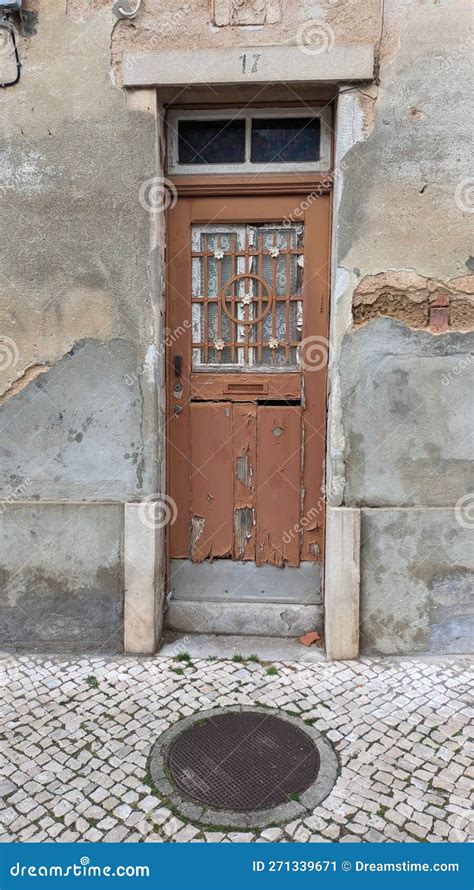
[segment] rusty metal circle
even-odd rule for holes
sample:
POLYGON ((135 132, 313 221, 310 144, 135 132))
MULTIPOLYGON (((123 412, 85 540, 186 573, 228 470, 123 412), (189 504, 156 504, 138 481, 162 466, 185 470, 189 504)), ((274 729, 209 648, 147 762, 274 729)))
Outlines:
MULTIPOLYGON (((215 708, 192 714, 179 720, 156 739, 150 751, 149 774, 156 794, 184 819, 204 825, 243 828, 261 828, 291 821, 312 812, 328 796, 336 781, 339 769, 337 754, 328 739, 312 725, 299 718, 284 712, 246 705, 215 708), (226 792, 227 807, 208 805, 195 795, 206 793, 210 777, 204 772, 207 766, 219 773, 220 782, 226 792), (231 748, 232 757, 224 761, 221 748, 202 743, 208 732, 214 733, 216 724, 231 748), (257 733, 248 734, 249 723, 242 723, 239 740, 241 744, 237 747, 235 718, 250 715, 257 733), (226 725, 215 722, 223 716, 232 716, 232 735, 230 741, 226 725), (282 785, 281 765, 289 760, 290 766, 282 785), (295 790, 308 780, 310 772, 313 776, 311 784, 301 791, 295 790), (284 790, 284 803, 270 804, 284 790), (193 746, 182 748, 183 742, 193 739, 193 746), (274 720, 278 720, 276 737, 273 731, 274 720), (197 736, 187 732, 196 729, 201 730, 197 736), (255 800, 259 801, 254 809, 249 808, 255 800), (290 735, 288 726, 297 731, 290 735), (249 788, 252 782, 256 783, 256 788, 249 788), (262 747, 266 756, 261 757, 262 747), (234 772, 230 774, 232 764, 234 772)), ((214 779, 219 801, 224 800, 218 781, 214 779)))
POLYGON ((225 713, 199 721, 179 735, 170 748, 168 755, 168 768, 174 783, 188 798, 207 806, 245 812, 278 805, 294 799, 314 782, 318 774, 320 763, 318 748, 307 734, 286 720, 274 715, 243 711, 225 713))
POLYGON ((221 305, 223 310, 231 321, 237 324, 250 325, 259 323, 269 312, 273 304, 273 297, 265 280, 260 276, 250 273, 242 273, 234 276, 227 281, 222 289, 220 296, 221 305), (266 305, 258 317, 250 319, 240 319, 233 315, 228 308, 226 301, 228 288, 235 283, 247 279, 251 279, 259 282, 265 292, 266 305))

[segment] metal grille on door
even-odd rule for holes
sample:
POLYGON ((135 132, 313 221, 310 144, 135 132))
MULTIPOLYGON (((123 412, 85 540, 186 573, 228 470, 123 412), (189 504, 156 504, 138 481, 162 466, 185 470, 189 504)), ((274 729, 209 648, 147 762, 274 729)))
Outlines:
POLYGON ((303 225, 276 226, 265 225, 205 226, 192 226, 192 290, 193 366, 196 370, 203 365, 273 368, 297 368, 299 361, 298 347, 302 329, 303 225))

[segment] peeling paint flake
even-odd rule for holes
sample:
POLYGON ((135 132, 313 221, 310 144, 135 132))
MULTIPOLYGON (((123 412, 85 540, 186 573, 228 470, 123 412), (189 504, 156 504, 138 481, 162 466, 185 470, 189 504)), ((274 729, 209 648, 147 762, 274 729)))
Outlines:
POLYGON ((254 513, 254 509, 247 507, 237 508, 234 512, 235 557, 237 559, 241 559, 245 558, 246 546, 253 536, 253 528, 255 524, 254 513))
POLYGON ((242 484, 248 487, 251 485, 252 477, 252 469, 249 458, 248 447, 243 454, 236 457, 236 477, 242 484))
POLYGON ((191 519, 191 531, 190 540, 191 554, 194 555, 196 551, 197 544, 199 540, 203 533, 205 525, 205 518, 197 516, 193 516, 191 519))
POLYGON ((2 404, 18 394, 37 378, 50 370, 50 366, 45 364, 34 364, 27 368, 19 378, 16 379, 4 393, 0 395, 0 404, 2 404))

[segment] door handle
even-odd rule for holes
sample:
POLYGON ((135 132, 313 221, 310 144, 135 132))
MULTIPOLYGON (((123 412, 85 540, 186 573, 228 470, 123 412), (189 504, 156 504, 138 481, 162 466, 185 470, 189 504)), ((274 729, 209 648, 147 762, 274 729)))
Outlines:
POLYGON ((183 358, 181 354, 175 354, 173 358, 174 370, 175 376, 179 378, 180 377, 182 376, 182 360, 183 358))

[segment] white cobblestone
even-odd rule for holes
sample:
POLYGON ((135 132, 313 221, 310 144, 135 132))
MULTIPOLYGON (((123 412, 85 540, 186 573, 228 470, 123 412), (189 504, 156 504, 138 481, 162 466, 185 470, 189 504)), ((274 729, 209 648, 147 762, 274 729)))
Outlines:
POLYGON ((198 659, 180 675, 172 671, 178 665, 172 657, 141 659, 91 657, 81 659, 6 655, 0 658, 2 742, 0 841, 185 842, 324 842, 465 841, 473 830, 469 797, 473 777, 468 739, 469 718, 465 704, 470 686, 468 659, 420 660, 363 659, 353 663, 277 663, 278 675, 268 675, 264 664, 198 659), (171 801, 158 799, 147 775, 147 761, 153 741, 177 719, 219 705, 227 706, 253 702, 299 714, 332 739, 342 766, 336 785, 319 807, 288 824, 255 831, 212 829, 174 816, 171 801), (87 677, 97 677, 98 688, 89 688, 87 677))

